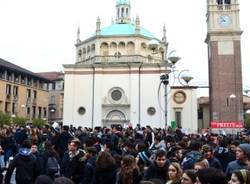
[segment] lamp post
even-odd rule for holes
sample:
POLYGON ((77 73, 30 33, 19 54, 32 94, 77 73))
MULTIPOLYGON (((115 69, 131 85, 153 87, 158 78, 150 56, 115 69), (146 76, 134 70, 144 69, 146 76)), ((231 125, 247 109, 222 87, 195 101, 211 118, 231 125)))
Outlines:
MULTIPOLYGON (((169 126, 168 125, 168 107, 169 97, 168 99, 169 91, 169 75, 172 74, 173 74, 174 78, 173 86, 176 78, 177 80, 178 78, 179 83, 184 86, 187 86, 188 84, 193 78, 190 74, 186 73, 187 74, 183 75, 182 76, 183 72, 187 72, 189 70, 183 70, 178 73, 177 78, 176 76, 176 72, 179 72, 176 70, 176 63, 181 59, 180 57, 175 55, 176 50, 173 50, 167 54, 167 44, 165 44, 165 54, 162 60, 162 63, 164 63, 166 73, 161 75, 160 78, 160 84, 159 88, 160 89, 161 84, 165 85, 164 86, 164 108, 161 107, 161 104, 159 98, 159 90, 158 91, 158 98, 160 107, 163 112, 164 110, 165 120, 165 127, 169 126), (183 84, 183 82, 181 82, 181 79, 185 81, 186 83, 187 84, 183 84)), ((153 50, 152 51, 152 54, 157 54, 158 52, 159 42, 156 40, 151 40, 148 44, 149 49, 153 50)))

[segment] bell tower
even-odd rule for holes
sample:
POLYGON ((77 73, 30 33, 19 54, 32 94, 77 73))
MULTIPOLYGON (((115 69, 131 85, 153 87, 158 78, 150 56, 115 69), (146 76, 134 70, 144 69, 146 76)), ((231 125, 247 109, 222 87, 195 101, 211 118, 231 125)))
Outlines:
POLYGON ((130 0, 117 0, 116 4, 116 8, 117 14, 116 22, 121 24, 130 23, 131 20, 130 15, 130 8, 131 8, 130 4, 130 0))
POLYGON ((239 17, 239 5, 238 0, 207 0, 207 33, 206 42, 208 47, 209 77, 210 114, 210 122, 212 128, 240 128, 243 124, 243 110, 242 81, 241 58, 241 36, 242 32, 240 28, 239 17))

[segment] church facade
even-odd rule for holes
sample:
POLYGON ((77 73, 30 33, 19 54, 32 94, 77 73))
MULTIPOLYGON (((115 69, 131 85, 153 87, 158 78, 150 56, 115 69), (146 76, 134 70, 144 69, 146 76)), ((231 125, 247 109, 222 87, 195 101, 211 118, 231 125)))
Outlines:
POLYGON ((158 39, 140 25, 139 16, 133 23, 130 16, 131 6, 129 0, 118 0, 116 3, 116 19, 110 26, 102 28, 100 18, 97 18, 96 25, 96 31, 93 36, 84 40, 80 40, 80 30, 78 30, 78 36, 76 46, 76 60, 75 64, 64 64, 65 78, 64 110, 63 119, 64 123, 83 127, 108 126, 116 124, 126 126, 130 125, 135 126, 138 124, 142 126, 150 125, 153 127, 165 127, 165 109, 161 109, 164 105, 164 88, 159 88, 160 80, 160 76, 167 72, 164 58, 167 48, 166 32, 164 28, 163 39, 158 39), (153 48, 149 47, 150 43, 156 45, 153 48))

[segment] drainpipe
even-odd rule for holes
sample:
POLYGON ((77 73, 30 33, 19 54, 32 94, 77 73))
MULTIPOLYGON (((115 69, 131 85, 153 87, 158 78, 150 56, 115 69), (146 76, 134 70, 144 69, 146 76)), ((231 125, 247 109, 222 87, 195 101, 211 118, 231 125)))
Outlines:
POLYGON ((141 127, 141 68, 143 64, 142 62, 139 67, 139 78, 138 82, 139 88, 138 93, 139 91, 139 98, 137 99, 139 99, 138 103, 139 103, 138 109, 139 113, 138 115, 139 115, 138 119, 138 123, 141 127))
POLYGON ((93 73, 92 80, 92 123, 91 126, 93 130, 94 124, 94 109, 95 95, 94 97, 95 93, 95 67, 92 63, 91 67, 92 66, 93 71, 92 75, 93 73))

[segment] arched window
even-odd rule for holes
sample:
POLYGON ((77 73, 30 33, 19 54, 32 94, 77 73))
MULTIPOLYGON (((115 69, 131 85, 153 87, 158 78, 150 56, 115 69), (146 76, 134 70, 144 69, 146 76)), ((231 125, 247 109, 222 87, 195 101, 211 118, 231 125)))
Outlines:
POLYGON ((81 57, 82 55, 82 50, 80 48, 78 51, 78 56, 81 57))
POLYGON ((129 43, 128 41, 127 48, 127 54, 129 55, 133 55, 135 52, 135 46, 134 42, 130 41, 129 43))
POLYGON ((101 51, 101 55, 104 56, 108 56, 109 54, 109 48, 108 43, 104 42, 103 42, 100 47, 101 51))
POLYGON ((123 19, 124 15, 124 8, 122 8, 121 16, 123 19))
POLYGON ((231 4, 231 0, 226 0, 223 2, 227 5, 230 5, 231 4))
POLYGON ((217 4, 220 5, 224 4, 223 3, 223 0, 217 0, 217 4))
POLYGON ((82 53, 82 58, 85 59, 86 59, 86 48, 83 48, 82 53))

